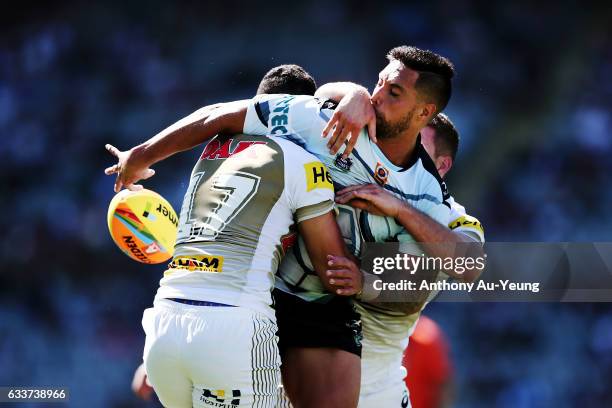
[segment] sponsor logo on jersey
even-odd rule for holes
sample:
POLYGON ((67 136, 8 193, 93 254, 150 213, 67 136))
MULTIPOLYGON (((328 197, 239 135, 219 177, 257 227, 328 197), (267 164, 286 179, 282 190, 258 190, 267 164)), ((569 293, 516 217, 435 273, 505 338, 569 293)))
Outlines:
POLYGON ((334 165, 342 171, 344 172, 348 172, 353 164, 352 158, 348 157, 344 159, 342 158, 342 154, 338 153, 334 161, 334 165))
POLYGON ((478 231, 484 234, 483 228, 479 220, 474 217, 466 215, 456 219, 448 224, 448 227, 452 230, 462 227, 463 228, 470 228, 478 231))
POLYGON ((200 399, 205 405, 222 408, 229 408, 239 406, 240 404, 241 390, 231 390, 231 398, 225 390, 217 390, 203 389, 201 394, 200 399))
POLYGON ((385 185, 387 182, 389 175, 389 170, 385 167, 379 162, 378 162, 375 169, 374 174, 376 181, 381 185, 385 185))
POLYGON ((270 128, 269 134, 277 136, 289 133, 289 132, 286 126, 288 123, 288 119, 289 105, 290 101, 294 99, 296 96, 287 95, 280 100, 276 105, 271 114, 270 119, 270 128))
POLYGON ((313 190, 317 188, 325 188, 329 189, 333 191, 334 189, 332 179, 325 165, 320 162, 312 162, 304 164, 306 175, 307 187, 307 191, 313 190))
POLYGON ((234 139, 229 139, 223 142, 218 139, 212 139, 204 149, 200 157, 200 160, 211 160, 226 159, 241 152, 254 145, 267 144, 265 141, 239 141, 232 151, 231 146, 234 139))
POLYGON ((222 272, 222 269, 224 258, 223 256, 201 255, 196 255, 192 256, 179 256, 174 258, 168 266, 171 269, 179 269, 202 272, 222 272))

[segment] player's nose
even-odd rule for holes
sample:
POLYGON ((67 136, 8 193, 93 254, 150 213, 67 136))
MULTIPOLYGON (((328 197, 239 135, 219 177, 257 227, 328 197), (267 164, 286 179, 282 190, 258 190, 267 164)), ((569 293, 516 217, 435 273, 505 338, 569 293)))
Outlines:
POLYGON ((380 93, 376 88, 372 94, 372 98, 371 96, 370 100, 372 103, 372 105, 376 106, 380 104, 380 93))
POLYGON ((381 88, 378 87, 374 89, 374 90, 371 97, 371 101, 374 106, 379 106, 381 102, 381 88))

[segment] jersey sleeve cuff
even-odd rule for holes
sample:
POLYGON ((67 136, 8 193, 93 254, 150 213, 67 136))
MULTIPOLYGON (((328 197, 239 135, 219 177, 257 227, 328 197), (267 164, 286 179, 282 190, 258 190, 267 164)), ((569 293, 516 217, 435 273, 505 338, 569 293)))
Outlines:
POLYGON ((295 212, 295 219, 297 223, 302 222, 315 217, 325 214, 335 209, 335 203, 331 200, 325 200, 325 201, 310 205, 298 208, 295 212))
MULTIPOLYGON (((251 100, 251 102, 247 108, 245 120, 243 128, 243 132, 246 134, 263 135, 267 134, 267 122, 264 122, 266 114, 265 110, 261 107, 262 98, 256 97, 251 100)), ((267 115, 269 115, 269 110, 268 108, 267 115)), ((267 107, 267 102, 264 101, 267 107)))

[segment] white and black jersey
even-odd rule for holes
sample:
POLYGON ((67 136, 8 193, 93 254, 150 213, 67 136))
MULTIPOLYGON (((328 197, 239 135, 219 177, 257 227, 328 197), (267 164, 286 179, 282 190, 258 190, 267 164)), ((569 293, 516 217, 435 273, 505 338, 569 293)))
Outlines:
MULTIPOLYGON (((309 96, 273 95, 260 95, 253 99, 246 116, 244 132, 248 134, 269 135, 286 139, 302 147, 314 155, 328 167, 336 189, 358 184, 376 183, 442 224, 447 225, 450 215, 449 195, 444 182, 440 179, 433 163, 418 139, 412 161, 404 167, 397 166, 390 162, 376 144, 370 140, 365 129, 358 136, 358 140, 350 156, 345 161, 338 155, 332 155, 326 145, 328 139, 322 138, 322 131, 333 113, 334 103, 309 96)), ((385 242, 390 241, 415 242, 412 236, 392 218, 373 215, 349 206, 339 205, 337 219, 346 243, 355 256, 361 257, 363 242, 385 242)), ((297 295, 306 300, 325 302, 331 295, 326 293, 318 277, 314 272, 303 242, 299 241, 285 258, 280 266, 276 284, 277 288, 297 295)))

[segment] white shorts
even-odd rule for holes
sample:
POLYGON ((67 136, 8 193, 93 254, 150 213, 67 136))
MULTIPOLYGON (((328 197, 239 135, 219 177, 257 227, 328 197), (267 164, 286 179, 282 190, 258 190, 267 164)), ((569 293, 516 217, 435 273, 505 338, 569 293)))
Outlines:
POLYGON ((143 357, 148 378, 163 405, 171 408, 192 407, 211 407, 224 408, 247 407, 275 407, 280 377, 280 358, 277 346, 276 323, 266 317, 243 307, 226 307, 192 306, 163 299, 155 302, 154 307, 145 310, 142 322, 146 337, 143 357))
POLYGON ((358 408, 379 408, 383 407, 388 408, 411 408, 408 391, 405 383, 402 381, 394 384, 390 384, 375 391, 368 393, 361 392, 358 405, 358 408))
POLYGON ((395 357, 391 352, 388 356, 384 356, 374 353, 368 352, 367 345, 364 345, 364 353, 362 356, 362 376, 360 396, 358 407, 361 408, 387 407, 392 408, 406 408, 410 407, 409 394, 404 380, 406 376, 406 370, 401 364, 401 355, 395 357))
POLYGON ((276 408, 293 408, 289 398, 286 393, 283 386, 281 384, 278 388, 278 398, 276 406, 276 408))

